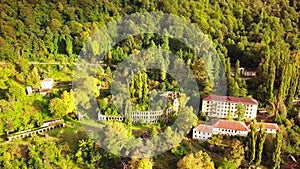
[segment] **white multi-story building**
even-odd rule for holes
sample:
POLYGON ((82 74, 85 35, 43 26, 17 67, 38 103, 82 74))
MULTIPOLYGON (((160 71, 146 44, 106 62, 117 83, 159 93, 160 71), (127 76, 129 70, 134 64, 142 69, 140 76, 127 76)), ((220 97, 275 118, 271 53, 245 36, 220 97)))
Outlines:
POLYGON ((208 95, 203 97, 202 106, 202 112, 207 114, 210 117, 222 118, 226 118, 230 116, 234 118, 237 118, 238 116, 236 112, 237 112, 237 106, 240 102, 245 108, 245 118, 248 119, 255 119, 257 114, 258 103, 257 100, 250 98, 245 98, 228 96, 208 95))
MULTIPOLYGON (((244 137, 248 135, 248 134, 251 130, 251 122, 243 122, 231 120, 216 119, 212 119, 211 121, 205 124, 200 124, 193 129, 192 137, 193 139, 202 140, 204 141, 211 137, 218 134, 234 136, 242 136, 244 137)), ((276 134, 279 129, 278 125, 275 123, 264 123, 265 127, 265 132, 269 134, 276 134)), ((257 123, 257 129, 259 132, 261 124, 261 123, 257 123)))

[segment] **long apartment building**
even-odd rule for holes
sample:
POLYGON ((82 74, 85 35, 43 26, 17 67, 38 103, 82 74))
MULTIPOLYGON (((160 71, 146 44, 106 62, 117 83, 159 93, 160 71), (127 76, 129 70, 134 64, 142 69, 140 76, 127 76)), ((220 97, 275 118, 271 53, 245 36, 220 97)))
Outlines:
MULTIPOLYGON (((193 139, 202 140, 204 141, 208 139, 214 135, 220 134, 222 135, 239 136, 243 136, 243 137, 247 136, 250 131, 251 131, 251 127, 252 123, 250 122, 243 122, 231 120, 216 119, 212 119, 211 121, 205 124, 200 124, 193 129, 192 137, 193 139)), ((269 134, 276 134, 279 129, 278 125, 275 123, 264 123, 265 127, 265 132, 269 134)), ((261 123, 257 122, 257 130, 260 130, 261 123)))
POLYGON ((237 110, 237 106, 240 102, 245 108, 245 118, 248 119, 255 119, 257 114, 258 103, 256 99, 250 98, 246 98, 238 97, 226 96, 212 95, 208 95, 203 97, 202 106, 202 112, 207 114, 209 117, 222 118, 226 118, 230 115, 231 117, 236 118, 238 117, 237 110))

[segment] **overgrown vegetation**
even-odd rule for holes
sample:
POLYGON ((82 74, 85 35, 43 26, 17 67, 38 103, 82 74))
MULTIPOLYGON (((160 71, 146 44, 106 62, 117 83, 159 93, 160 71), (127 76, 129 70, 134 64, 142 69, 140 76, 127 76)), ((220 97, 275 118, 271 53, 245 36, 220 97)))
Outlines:
MULTIPOLYGON (((215 136, 208 143, 200 144, 196 153, 192 151, 196 148, 185 142, 158 157, 167 157, 165 162, 156 157, 152 159, 124 159, 105 151, 84 136, 78 127, 64 129, 61 133, 56 129, 50 138, 34 137, 25 140, 7 144, 1 142, 0 155, 0 168, 121 168, 125 164, 132 168, 167 168, 168 159, 172 162, 171 167, 187 168, 194 167, 242 168, 251 165, 278 168, 282 165, 281 156, 293 155, 299 160, 300 144, 300 111, 293 100, 299 100, 300 64, 300 37, 299 24, 300 1, 272 0, 228 1, 218 0, 188 1, 184 0, 180 1, 169 0, 163 1, 139 1, 79 0, 25 0, 21 1, 9 0, 1 0, 0 5, 0 108, 0 141, 4 141, 7 134, 42 126, 43 121, 55 118, 60 118, 74 112, 75 107, 73 95, 69 85, 72 79, 75 63, 84 44, 93 33, 109 21, 136 12, 160 11, 177 15, 189 22, 195 23, 212 41, 223 63, 227 81, 227 95, 257 98, 261 107, 266 107, 269 113, 269 121, 274 121, 281 125, 281 131, 276 137, 271 139, 262 131, 257 132, 254 126, 248 140, 237 138, 221 139, 215 136), (26 95, 25 86, 39 87, 42 78, 53 77, 57 83, 55 88, 45 96, 36 93, 31 96, 26 95), (245 78, 238 71, 240 67, 256 71, 257 77, 245 78), (56 62, 52 65, 39 63, 43 62, 56 62)), ((187 63, 191 68, 200 90, 195 95, 200 96, 211 93, 214 84, 205 71, 205 65, 209 64, 198 58, 188 47, 169 37, 149 33, 137 36, 131 36, 113 47, 103 59, 107 67, 93 70, 97 76, 86 80, 90 83, 81 84, 82 89, 95 94, 101 111, 108 115, 118 115, 117 109, 112 103, 112 97, 109 91, 112 79, 112 73, 116 65, 133 53, 149 47, 156 47, 169 50, 187 63)), ((129 87, 132 102, 137 110, 144 110, 148 108, 150 90, 155 89, 177 91, 178 87, 175 80, 163 71, 155 70, 146 70, 134 76, 129 87)), ((74 97, 81 97, 83 107, 90 107, 88 98, 81 92, 74 97)), ((161 132, 158 128, 167 126, 151 127, 151 134, 156 135, 161 132)), ((243 107, 239 106, 239 120, 244 120, 243 107)), ((126 127, 115 125, 127 137, 126 127)), ((177 65, 166 60, 164 66, 177 65)), ((158 103, 154 108, 161 109, 163 103, 158 103)), ((128 23, 127 27, 134 29, 135 25, 128 23)), ((73 121, 67 125, 71 126, 77 122, 73 121)))

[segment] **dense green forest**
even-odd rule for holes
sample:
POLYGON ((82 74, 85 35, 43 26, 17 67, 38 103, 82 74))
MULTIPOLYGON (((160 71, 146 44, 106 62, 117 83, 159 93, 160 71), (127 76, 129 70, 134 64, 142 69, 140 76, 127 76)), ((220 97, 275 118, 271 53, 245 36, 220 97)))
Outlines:
MULTIPOLYGON (((285 167, 284 160, 280 160, 280 152, 284 158, 291 154, 300 160, 300 111, 293 101, 300 99, 300 1, 294 0, 203 0, 199 1, 187 0, 167 0, 163 1, 149 0, 118 0, 114 1, 104 0, 21 0, 1 0, 0 35, 0 142, 4 141, 7 134, 39 127, 45 120, 62 117, 75 110, 73 92, 69 86, 56 88, 44 97, 38 94, 27 96, 25 86, 39 87, 41 79, 49 77, 53 78, 58 82, 66 83, 72 81, 73 73, 75 67, 74 63, 80 59, 80 52, 91 35, 108 22, 136 12, 162 12, 176 15, 189 22, 196 24, 212 41, 224 66, 227 84, 227 95, 256 98, 262 107, 268 111, 271 120, 281 125, 282 132, 272 139, 264 137, 264 133, 253 133, 253 138, 246 140, 236 138, 232 139, 213 137, 209 143, 214 146, 200 145, 202 151, 194 152, 195 145, 185 141, 168 152, 150 159, 124 159, 105 151, 86 136, 74 120, 64 117, 71 127, 53 131, 48 139, 37 137, 13 143, 0 143, 0 168, 121 168, 125 162, 131 168, 195 168, 199 167, 214 168, 247 168, 249 164, 269 168, 285 167), (240 66, 256 72, 256 77, 246 78, 238 73, 240 66), (251 147, 256 142, 260 142, 257 154, 252 154, 251 147), (57 65, 32 64, 36 62, 57 62, 57 65), (197 165, 189 165, 193 161, 197 161, 197 165), (215 152, 208 155, 204 150, 215 152), (232 155, 221 156, 225 152, 232 155), (261 159, 261 155, 265 156, 266 161, 261 159), (160 159, 167 158, 165 162, 160 159)), ((205 71, 205 62, 186 46, 169 37, 149 33, 129 37, 112 48, 104 58, 107 67, 95 70, 97 81, 103 87, 97 95, 101 111, 108 115, 118 115, 109 91, 115 66, 134 52, 150 47, 156 47, 170 50, 186 62, 191 68, 200 90, 197 96, 211 93, 214 85, 205 71)), ((174 91, 178 90, 176 83, 168 74, 157 70, 140 72, 133 79, 129 87, 132 101, 139 110, 147 110, 149 88, 174 91)), ((148 126, 150 134, 159 132, 159 127, 148 126)), ((128 129, 123 125, 115 127, 125 135, 128 129)), ((82 89, 89 89, 94 84, 84 84, 82 89)), ((136 26, 128 24, 128 29, 136 26)), ((175 64, 166 62, 167 66, 175 64)))

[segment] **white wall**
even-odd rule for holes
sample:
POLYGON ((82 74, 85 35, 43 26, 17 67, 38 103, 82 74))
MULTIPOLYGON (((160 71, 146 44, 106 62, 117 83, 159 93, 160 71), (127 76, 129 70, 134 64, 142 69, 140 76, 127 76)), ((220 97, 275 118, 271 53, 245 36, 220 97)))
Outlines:
POLYGON ((205 132, 201 132, 196 129, 198 128, 194 128, 193 131, 192 138, 195 139, 202 140, 206 140, 212 137, 212 133, 205 132))
MULTIPOLYGON (((236 107, 238 103, 230 103, 215 101, 207 101, 203 100, 202 103, 202 112, 204 113, 208 113, 208 116, 210 117, 223 118, 227 118, 228 116, 228 114, 229 112, 232 118, 236 118, 239 116, 234 112, 238 111, 236 107)), ((244 105, 245 107, 245 118, 248 119, 255 119, 257 114, 257 105, 244 105)))

